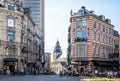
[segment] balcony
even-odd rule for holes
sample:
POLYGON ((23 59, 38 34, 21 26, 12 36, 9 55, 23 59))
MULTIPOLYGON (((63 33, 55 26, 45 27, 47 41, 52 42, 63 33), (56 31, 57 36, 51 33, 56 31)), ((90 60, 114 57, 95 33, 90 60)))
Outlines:
POLYGON ((78 42, 86 42, 87 40, 87 38, 76 38, 75 41, 78 42))
POLYGON ((10 31, 15 31, 15 27, 7 27, 7 30, 10 31))

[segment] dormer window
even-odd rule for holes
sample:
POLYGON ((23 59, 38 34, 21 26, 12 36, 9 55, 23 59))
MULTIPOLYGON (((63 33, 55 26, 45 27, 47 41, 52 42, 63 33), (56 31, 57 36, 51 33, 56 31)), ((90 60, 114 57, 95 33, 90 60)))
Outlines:
POLYGON ((104 20, 109 24, 111 24, 111 20, 109 19, 104 20))
POLYGON ((14 6, 8 5, 8 10, 14 11, 14 6))
POLYGON ((105 20, 105 16, 102 16, 102 20, 105 20))
POLYGON ((104 21, 105 20, 105 16, 104 15, 100 15, 99 18, 104 21))
POLYGON ((83 16, 84 14, 84 10, 79 10, 78 15, 83 16))

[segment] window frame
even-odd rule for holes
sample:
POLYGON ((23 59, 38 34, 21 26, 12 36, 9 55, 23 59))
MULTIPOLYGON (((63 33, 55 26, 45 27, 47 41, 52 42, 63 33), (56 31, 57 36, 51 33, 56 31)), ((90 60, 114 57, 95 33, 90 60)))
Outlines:
POLYGON ((7 34, 7 40, 10 41, 10 40, 14 41, 15 39, 15 32, 11 31, 8 31, 7 34), (14 35, 9 34, 12 33, 14 35))

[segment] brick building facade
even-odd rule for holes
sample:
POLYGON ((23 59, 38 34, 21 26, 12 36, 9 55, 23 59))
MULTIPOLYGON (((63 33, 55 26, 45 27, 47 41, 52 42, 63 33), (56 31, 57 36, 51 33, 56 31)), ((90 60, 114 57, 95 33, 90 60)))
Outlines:
POLYGON ((119 57, 118 47, 119 49, 119 34, 115 32, 114 27, 115 26, 111 24, 111 20, 110 19, 106 19, 104 15, 99 15, 99 16, 94 13, 94 11, 91 11, 87 10, 84 6, 80 8, 82 9, 77 10, 79 11, 75 13, 73 13, 71 9, 71 12, 70 23, 68 39, 68 52, 69 60, 71 60, 71 63, 74 70, 78 70, 79 71, 87 69, 90 71, 92 71, 97 68, 98 69, 101 71, 107 69, 107 67, 111 66, 111 68, 110 69, 118 70, 118 59, 117 54, 119 57), (110 59, 110 55, 116 56, 112 59, 110 59), (113 67, 112 66, 115 66, 115 68, 113 67))

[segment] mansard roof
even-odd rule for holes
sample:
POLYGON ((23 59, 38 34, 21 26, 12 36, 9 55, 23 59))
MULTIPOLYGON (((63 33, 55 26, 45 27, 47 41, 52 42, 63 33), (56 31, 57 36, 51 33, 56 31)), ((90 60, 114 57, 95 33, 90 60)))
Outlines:
POLYGON ((115 26, 111 24, 111 20, 107 18, 106 20, 104 15, 96 15, 92 9, 91 11, 87 10, 83 5, 81 8, 81 9, 78 10, 78 12, 72 13, 72 11, 70 12, 71 14, 71 18, 76 18, 77 17, 78 18, 79 17, 92 16, 100 20, 100 21, 104 21, 103 22, 108 24, 114 27, 115 26))

